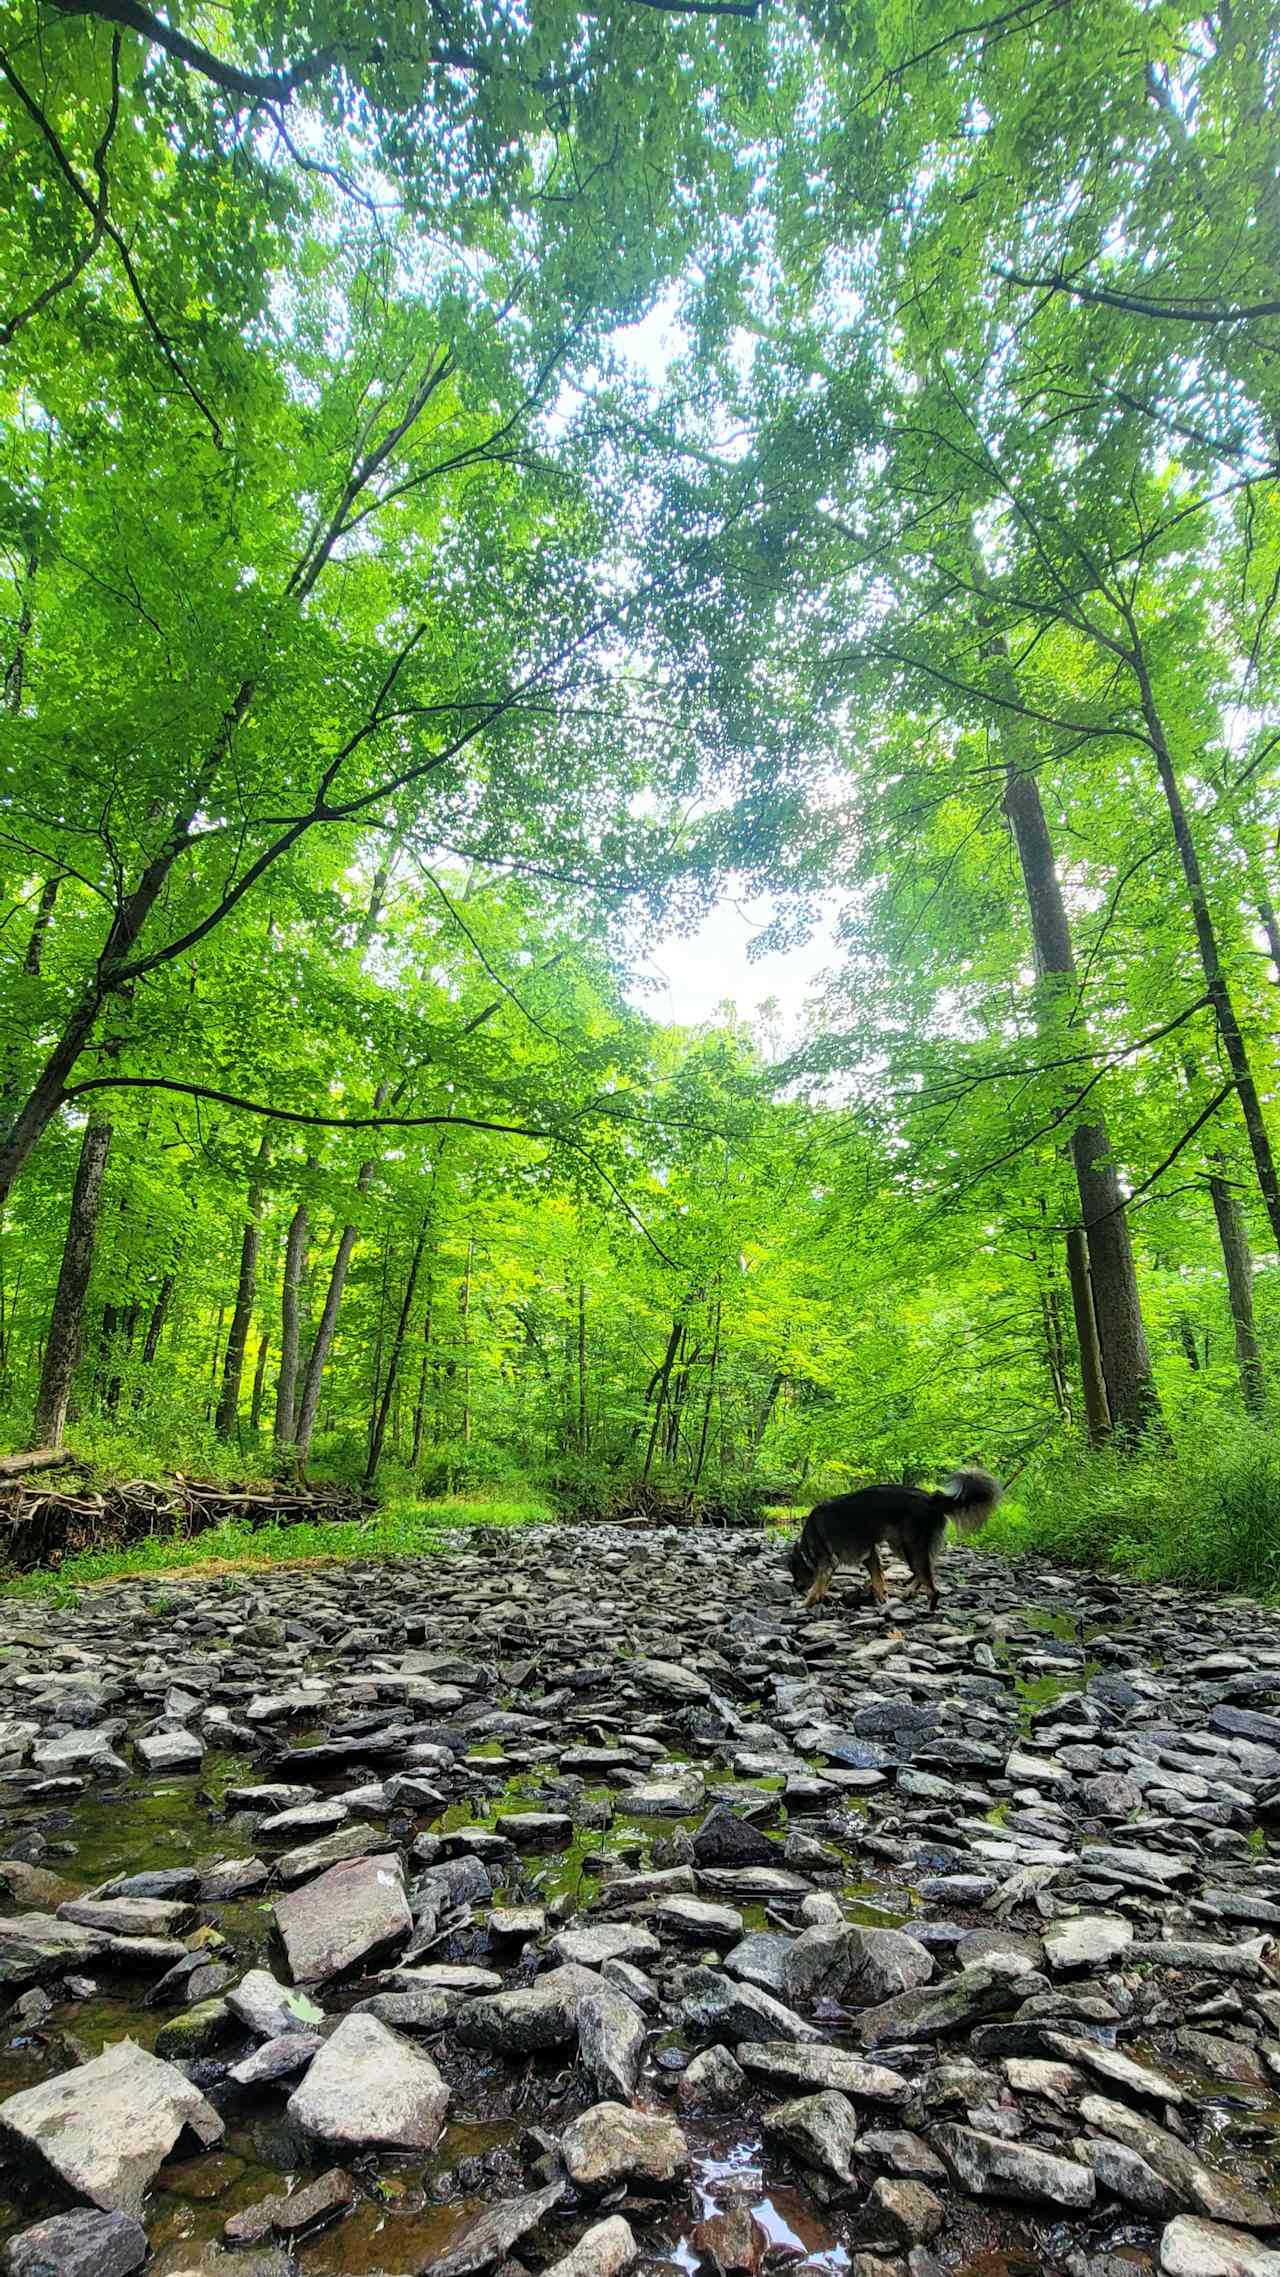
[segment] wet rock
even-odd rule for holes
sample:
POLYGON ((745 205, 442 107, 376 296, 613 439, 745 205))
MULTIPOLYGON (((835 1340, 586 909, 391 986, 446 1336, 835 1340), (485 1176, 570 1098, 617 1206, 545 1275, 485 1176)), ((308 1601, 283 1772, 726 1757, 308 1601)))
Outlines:
POLYGON ((139 1738, 135 1743, 135 1752, 152 1774, 197 1770, 204 1759, 205 1747, 198 1736, 186 1730, 156 1732, 139 1738))
POLYGON ((625 1799, 627 1810, 639 1815, 681 1818, 689 1816, 701 1809, 705 1801, 705 1782, 701 1771, 690 1769, 668 1777, 639 1782, 628 1790, 625 1799))
POLYGON ((1094 2172, 1076 2162, 975 2129, 945 2123, 934 2128, 932 2141, 956 2181, 972 2195, 1080 2210, 1092 2208, 1096 2194, 1094 2172))
POLYGON ((936 2237, 944 2224, 945 2208, 941 2199, 924 2182, 913 2179, 880 2177, 874 2182, 867 2201, 859 2216, 859 2230, 862 2235, 882 2237, 894 2245, 904 2247, 926 2243, 936 2237))
POLYGON ((1103 2096, 1085 2096, 1080 2105, 1081 2116, 1089 2128, 1134 2150, 1177 2191, 1181 2204, 1214 2220, 1243 2228, 1268 2229, 1277 2226, 1276 2210, 1267 2199, 1206 2165, 1175 2135, 1128 2107, 1103 2096))
POLYGON ((710 1699, 713 1690, 710 1682, 695 1670, 659 1659, 638 1659, 630 1664, 628 1674, 645 1690, 679 1702, 702 1702, 710 1699))
POLYGON ((1073 2156, 1093 2170, 1100 2186, 1144 2214, 1163 2219, 1176 2212, 1180 2202, 1177 2191, 1134 2149, 1105 2137, 1077 2137, 1071 2145, 1073 2156))
POLYGON ((635 2091, 646 2039, 646 2026, 642 2012, 623 1992, 604 1982, 582 1994, 576 2010, 580 2058, 599 2095, 628 2099, 635 2091))
POLYGON ((522 2239, 531 2233, 564 2196, 564 2183, 557 2180, 540 2190, 502 2202, 481 2215, 448 2251, 429 2260, 431 2277, 481 2277, 481 2273, 503 2264, 522 2239))
POLYGON ((509 1839, 519 1850, 554 1850, 564 1848, 573 1837, 573 1821, 567 1814, 556 1812, 514 1812, 500 1815, 495 1822, 495 1831, 509 1839))
POLYGON ((749 2092, 749 2084, 746 2074, 731 2052, 723 2046, 713 2045, 693 2058, 680 2077, 677 2088, 678 2101, 686 2108, 704 2108, 722 2110, 738 2110, 749 2092))
POLYGON ((736 1908, 688 1897, 677 1896, 662 1900, 655 1906, 651 1917, 659 1931, 676 1938, 704 1945, 725 1946, 742 1935, 743 1917, 736 1908))
POLYGON ((355 2147, 372 2145, 401 2150, 431 2150, 443 2127, 450 2091, 430 2057, 370 2015, 345 2015, 287 2103, 290 2119, 305 2133, 327 2142, 355 2147))
POLYGON ((538 1905, 492 1907, 488 1921, 491 1939, 506 1944, 521 1944, 544 1935, 547 1923, 545 1908, 538 1905))
POLYGON ((787 1963, 796 1939, 786 1932, 750 1931, 724 1956, 723 1967, 728 1974, 755 1985, 774 1996, 785 1995, 787 1963))
POLYGON ((141 2223, 125 2213, 81 2209, 45 2220, 8 2241, 3 2254, 4 2277, 127 2277, 141 2266, 147 2255, 147 2235, 141 2223))
POLYGON ((715 1867, 771 1863, 775 1856, 775 1847, 758 1827, 723 1804, 714 1804, 692 1837, 692 1849, 700 1866, 715 1867))
POLYGON ((303 2027, 314 2027, 324 2022, 324 2010, 306 1992, 283 1986, 266 1970, 250 1970, 226 1995, 227 2006, 251 2031, 265 2038, 275 2038, 303 2027))
POLYGON ((769 2242, 766 2231, 748 2207, 735 2207, 697 2222, 692 2233, 692 2244, 699 2257, 722 2277, 757 2277, 769 2242))
POLYGON ((255 1857, 222 1861, 207 1869, 201 1877, 198 1894, 201 1904, 217 1904, 252 1894, 265 1886, 269 1879, 269 1870, 263 1862, 255 1857))
POLYGON ((154 2053, 169 2061, 189 2060, 208 2053, 236 2037, 238 2022, 225 2001, 216 1997, 196 2004, 165 2024, 155 2038, 154 2053))
POLYGON ((807 2165, 831 2174, 848 2185, 852 2180, 858 2124, 853 2107, 845 2096, 831 2089, 805 2096, 767 2110, 761 2122, 766 2137, 781 2142, 807 2165))
POLYGON ((639 2249, 629 2224, 620 2216, 614 2215, 594 2224, 582 2235, 570 2252, 548 2266, 542 2273, 542 2277, 622 2277, 638 2256, 639 2249))
POLYGON ((1043 1933, 1043 1945, 1048 1966, 1056 1973, 1070 1973, 1080 1970, 1106 1967, 1123 1956, 1133 1943, 1134 1931, 1131 1923, 1121 1917, 1106 1915, 1081 1915, 1061 1919, 1046 1926, 1043 1933))
POLYGON ((934 2040, 958 2034, 986 2017, 1009 2012, 1021 1997, 1015 1985, 1000 1971, 979 1964, 938 1983, 903 1992, 858 2016, 856 2032, 865 2045, 903 2044, 934 2040))
POLYGON ((189 1904, 158 1899, 121 1897, 112 1899, 79 1899, 68 1901, 58 1908, 58 1918, 119 1937, 172 1937, 183 1931, 194 1919, 193 1909, 189 1904))
POLYGON ((567 2128, 561 2142, 566 2169, 576 2186, 589 2192, 603 2191, 621 2182, 670 2187, 689 2169, 690 2153, 684 2132, 672 2119, 633 2110, 615 2101, 603 2101, 579 2115, 567 2128))
POLYGON ((1256 2238, 1245 2232, 1194 2217, 1180 2216, 1169 2223, 1162 2234, 1159 2251, 1160 2268, 1165 2277, 1280 2277, 1280 2251, 1262 2245, 1256 2238))
POLYGON ((661 1950, 659 1941, 649 1930, 638 1924, 597 1924, 563 1930, 552 1940, 552 1949, 561 1960, 597 1970, 612 1958, 639 1962, 656 1958, 661 1950))
POLYGON ((206 2149, 222 2138, 223 2122, 195 2087, 173 2067, 126 2039, 110 2046, 100 2056, 53 2079, 9 2097, 0 2108, 0 2136, 16 2153, 32 2155, 76 2194, 107 2210, 136 2214, 148 2185, 186 2128, 206 2149))
POLYGON ((308 1881, 336 1864, 365 1856, 377 1849, 381 1836, 370 1826, 347 1825, 326 1836, 283 1853, 276 1861, 276 1875, 287 1888, 308 1881))
POLYGON ((317 1983, 346 1972, 406 1938, 412 1927, 399 1858, 391 1852, 339 1864, 275 1903, 275 1921, 287 1953, 291 1975, 297 1984, 317 1983))
POLYGON ((856 1985, 859 2000, 880 2003, 930 1982, 934 1974, 934 1958, 917 1939, 902 1932, 888 1929, 854 1928, 850 1937, 850 1978, 856 1985))
POLYGON ((265 2041, 250 2054, 231 2066, 227 2076, 239 2086, 246 2088, 258 2087, 296 2076, 307 2068, 324 2043, 316 2032, 295 2031, 265 2041))
POLYGON ((421 1986, 410 1989, 383 1991, 355 2003, 353 2012, 371 2014, 395 2030, 415 2033, 433 2033, 441 2029, 457 2011, 463 1996, 456 1993, 421 1986))
POLYGON ((749 1983, 739 1982, 710 1969, 691 1970, 681 2004, 681 2015, 691 2030, 731 2042, 781 2038, 799 2042, 820 2040, 819 2031, 778 2000, 749 1983))
POLYGON ((576 2038, 578 1994, 572 1985, 564 1983, 553 1986, 547 1984, 482 1996, 465 2002, 453 2021, 457 2037, 466 2046, 516 2057, 564 2045, 576 2038))
POLYGON ((873 2130, 860 2134, 856 2147, 858 2159, 904 2179, 931 2182, 947 2180, 947 2171, 943 2163, 921 2136, 906 2130, 873 2130))
POLYGON ((737 2051, 741 2063, 749 2071, 772 2081, 819 2089, 832 2089, 853 2098, 889 2105, 905 2104, 911 2090, 903 2075, 838 2047, 822 2044, 799 2046, 783 2041, 766 2042, 742 2042, 737 2051))
POLYGON ((109 1951, 110 1941, 106 1934, 42 1913, 28 1913, 9 1917, 0 1923, 0 1985, 18 1987, 44 1981, 68 1969, 88 1965, 109 1951))
POLYGON ((357 2193, 351 2175, 341 2168, 333 2168, 293 2193, 272 2195, 229 2217, 224 2225, 223 2238, 235 2245, 259 2243, 274 2234, 282 2236, 299 2236, 328 2225, 353 2207, 357 2193))

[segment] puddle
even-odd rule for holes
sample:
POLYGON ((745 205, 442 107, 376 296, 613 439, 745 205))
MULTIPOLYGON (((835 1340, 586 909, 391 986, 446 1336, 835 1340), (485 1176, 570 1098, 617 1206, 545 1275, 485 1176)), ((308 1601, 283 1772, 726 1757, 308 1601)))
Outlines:
POLYGON ((695 2201, 694 2219, 675 2234, 661 2232, 646 2258, 664 2261, 693 2277, 705 2267, 691 2240, 697 2222, 729 2208, 746 2207, 760 2224, 774 2253, 804 2260, 806 2269, 836 2277, 852 2267, 849 2253, 803 2190, 789 2183, 765 2183, 765 2155, 758 2139, 738 2142, 721 2156, 694 2157, 691 2185, 695 2201))

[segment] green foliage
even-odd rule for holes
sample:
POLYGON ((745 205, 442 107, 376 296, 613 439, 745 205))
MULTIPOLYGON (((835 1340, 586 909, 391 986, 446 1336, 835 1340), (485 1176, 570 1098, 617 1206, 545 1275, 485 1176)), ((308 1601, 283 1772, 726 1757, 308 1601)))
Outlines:
POLYGON ((981 1547, 1016 1556, 1029 1554, 1099 1569, 1111 1567, 1145 1580, 1166 1580, 1209 1591, 1236 1590, 1273 1599, 1280 1592, 1280 1450, 1270 1429, 1223 1421, 1216 1431, 1181 1436, 1172 1451, 1160 1445, 1129 1459, 1115 1453, 1059 1454, 1034 1466, 980 1536, 981 1547))
MULTIPOLYGON (((269 1523, 255 1528, 241 1521, 228 1521, 197 1536, 154 1536, 123 1549, 83 1553, 67 1560, 54 1572, 36 1572, 0 1582, 0 1596, 65 1605, 76 1603, 78 1591, 88 1585, 148 1575, 197 1575, 204 1570, 242 1570, 312 1561, 358 1562, 381 1558, 415 1558, 436 1553, 449 1533, 479 1528, 512 1528, 551 1523, 553 1514, 543 1499, 527 1493, 522 1499, 486 1500, 456 1498, 428 1504, 396 1501, 364 1522, 269 1523)), ((176 1601, 157 1599, 152 1611, 170 1609, 176 1601)))

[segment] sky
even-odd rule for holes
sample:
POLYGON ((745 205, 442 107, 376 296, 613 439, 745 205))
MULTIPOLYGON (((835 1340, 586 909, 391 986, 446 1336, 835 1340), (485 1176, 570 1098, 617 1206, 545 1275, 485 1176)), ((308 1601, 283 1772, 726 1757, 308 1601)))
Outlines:
POLYGON ((806 1001, 820 973, 837 959, 829 927, 822 923, 805 944, 751 959, 749 947, 773 914, 767 899, 749 899, 726 893, 693 935, 668 937, 643 961, 644 984, 632 990, 634 1000, 652 1019, 693 1025, 710 1019, 727 999, 749 1020, 769 998, 777 1003, 781 1044, 798 1041, 806 1001))

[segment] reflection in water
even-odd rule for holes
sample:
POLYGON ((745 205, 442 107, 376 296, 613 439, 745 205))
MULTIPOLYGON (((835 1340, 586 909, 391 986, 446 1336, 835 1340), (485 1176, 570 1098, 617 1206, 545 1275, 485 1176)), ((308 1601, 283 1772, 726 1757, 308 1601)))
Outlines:
MULTIPOLYGON (((764 2232, 771 2250, 804 2259, 808 2267, 838 2277, 851 2267, 849 2254, 820 2217, 802 2189, 784 2184, 765 2186, 760 2140, 747 2138, 719 2157, 695 2158, 692 2179, 696 2222, 732 2207, 746 2207, 764 2232)), ((690 2277, 695 2277, 704 2265, 692 2241, 692 2222, 686 2231, 655 2243, 653 2258, 665 2259, 690 2277)))

